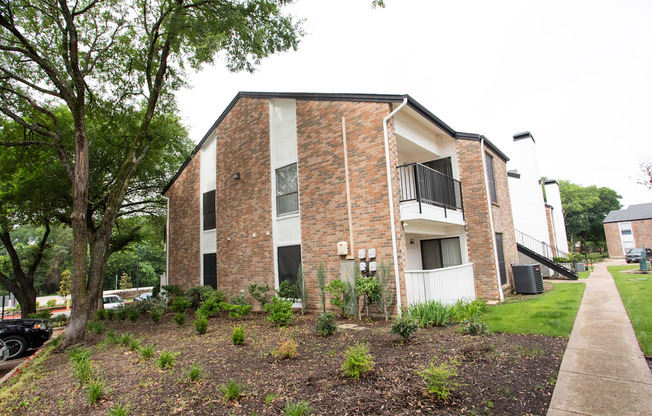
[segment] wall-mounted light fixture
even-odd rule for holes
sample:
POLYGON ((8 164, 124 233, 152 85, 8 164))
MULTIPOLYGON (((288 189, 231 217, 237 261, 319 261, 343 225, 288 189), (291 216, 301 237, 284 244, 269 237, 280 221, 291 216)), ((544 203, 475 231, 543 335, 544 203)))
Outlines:
POLYGON ((240 172, 237 172, 233 174, 232 178, 235 180, 237 180, 241 178, 241 176, 240 172))
POLYGON ((414 239, 410 239, 410 244, 414 244, 415 242, 415 240, 414 239))

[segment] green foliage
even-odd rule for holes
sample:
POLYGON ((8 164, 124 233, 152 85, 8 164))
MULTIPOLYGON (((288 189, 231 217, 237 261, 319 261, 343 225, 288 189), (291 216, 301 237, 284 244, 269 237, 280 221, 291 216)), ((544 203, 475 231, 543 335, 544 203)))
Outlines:
POLYGON ((123 347, 129 347, 132 343, 134 339, 131 334, 127 333, 124 333, 120 338, 120 345, 123 347))
POLYGON ((112 310, 115 317, 115 319, 122 320, 128 319, 126 318, 130 316, 130 308, 124 307, 122 308, 114 309, 110 309, 112 310))
POLYGON ((297 402, 292 402, 288 401, 285 408, 284 412, 285 416, 307 416, 312 415, 316 410, 311 406, 311 402, 308 400, 301 400, 297 402))
POLYGON ((195 382, 198 381, 201 376, 203 371, 202 371, 201 367, 193 363, 187 373, 188 380, 191 382, 195 382))
POLYGON ((29 318, 42 319, 51 319, 52 315, 52 313, 48 310, 43 310, 38 312, 29 314, 28 316, 29 318))
POLYGON ((177 297, 172 303, 170 308, 173 312, 180 313, 185 313, 192 305, 192 301, 188 299, 181 297, 177 297))
POLYGON ((643 352, 647 356, 652 355, 652 302, 650 302, 650 295, 652 292, 652 280, 649 275, 640 275, 625 273, 625 270, 634 269, 639 269, 638 265, 633 266, 608 266, 608 270, 613 277, 621 298, 633 327, 637 338, 643 352))
POLYGON ((316 330, 324 337, 331 335, 337 331, 337 326, 335 323, 335 317, 331 312, 326 312, 319 315, 317 319, 316 326, 316 330))
POLYGON ((245 306, 249 305, 249 303, 244 293, 240 293, 230 298, 230 303, 233 305, 245 306))
POLYGON ((233 380, 229 380, 228 384, 221 384, 219 387, 219 391, 222 395, 226 401, 239 400, 242 396, 244 388, 242 384, 237 382, 233 380))
POLYGON ((129 416, 129 406, 127 405, 123 405, 120 403, 118 403, 108 411, 108 416, 129 416))
POLYGON ((87 387, 88 399, 90 405, 94 404, 105 396, 105 392, 106 388, 103 380, 97 379, 91 383, 89 383, 87 387))
POLYGON ((451 319, 455 321, 459 322, 476 318, 483 313, 486 309, 486 302, 483 300, 475 300, 470 302, 466 300, 462 299, 455 303, 451 308, 451 319))
POLYGON ((326 313, 326 303, 325 299, 326 291, 326 277, 325 268, 323 262, 320 262, 318 266, 317 275, 318 288, 320 297, 320 301, 322 308, 322 313, 326 313))
POLYGON ((87 323, 87 329, 88 329, 92 332, 99 335, 99 334, 103 333, 105 329, 103 323, 101 322, 93 321, 87 323))
POLYGON ((68 322, 68 318, 65 314, 60 314, 50 319, 50 323, 51 323, 53 327, 65 326, 68 322))
MULTIPOLYGON (((104 314, 107 320, 112 320, 116 319, 116 314, 115 310, 111 309, 107 310, 105 310, 104 314)), ((121 310, 123 310, 122 308, 121 310)))
POLYGON ((174 364, 175 358, 173 354, 166 351, 162 351, 164 352, 161 352, 159 357, 157 360, 157 366, 162 369, 167 369, 171 368, 174 364))
POLYGON ((366 315, 369 316, 368 310, 368 306, 380 299, 381 286, 377 276, 358 277, 359 271, 357 264, 356 263, 354 270, 354 276, 356 276, 355 283, 355 290, 357 295, 364 297, 367 312, 366 315))
MULTIPOLYGON (((211 286, 197 286, 187 289, 185 293, 185 298, 191 302, 191 306, 195 308, 199 307, 201 303, 205 301, 210 298, 214 290, 211 286)), ((175 310, 175 312, 179 312, 187 310, 188 308, 184 310, 175 310)))
POLYGON ((279 356, 285 359, 290 359, 294 358, 297 354, 297 350, 298 346, 297 342, 293 338, 285 342, 279 346, 279 348, 275 351, 275 355, 279 356))
POLYGON ((124 271, 120 277, 119 284, 119 288, 124 290, 125 289, 129 289, 133 287, 130 276, 126 273, 124 271))
POLYGON ((136 322, 141 315, 141 314, 140 310, 136 307, 132 306, 128 307, 122 308, 127 311, 127 315, 128 317, 131 322, 136 322))
POLYGON ((249 293, 254 300, 258 301, 261 305, 261 310, 264 310, 265 303, 268 303, 267 293, 270 291, 270 286, 266 283, 252 282, 254 283, 249 284, 247 288, 249 293))
POLYGON ((280 283, 279 288, 277 291, 277 295, 278 297, 295 301, 299 298, 299 293, 296 285, 292 284, 287 280, 285 280, 280 283))
POLYGON ((56 305, 56 301, 55 299, 51 299, 46 302, 46 306, 52 308, 50 307, 55 307, 56 305))
POLYGON ((180 289, 178 285, 164 285, 163 284, 162 289, 166 291, 171 301, 174 301, 175 299, 183 297, 184 295, 183 291, 180 289))
MULTIPOLYGON (((199 315, 201 315, 207 318, 211 317, 215 313, 219 312, 220 307, 214 299, 210 298, 202 302, 199 308, 196 312, 199 315)), ((226 304, 223 301, 222 304, 226 304)))
POLYGON ((292 306, 293 302, 289 300, 282 299, 276 296, 274 296, 271 301, 265 305, 265 309, 269 314, 267 320, 279 326, 287 326, 291 323, 293 315, 292 312, 292 306))
POLYGON ((234 345, 243 345, 245 341, 245 336, 244 329, 240 326, 234 326, 233 331, 231 337, 231 339, 234 345))
POLYGON ((78 363, 84 361, 89 361, 90 357, 90 352, 91 351, 86 348, 80 347, 73 347, 75 348, 71 348, 68 352, 70 358, 74 363, 78 363))
POLYGON ((95 311, 95 315, 96 319, 101 320, 105 320, 107 316, 106 314, 107 310, 103 309, 99 309, 95 311))
POLYGON ((373 369, 374 362, 372 356, 370 355, 368 345, 361 343, 359 343, 347 349, 345 361, 341 367, 347 377, 357 379, 362 375, 373 369))
POLYGON ((175 314, 173 318, 175 323, 180 327, 184 325, 186 317, 186 316, 185 312, 179 312, 175 314))
POLYGON ((106 341, 111 345, 115 345, 120 344, 121 340, 113 330, 109 330, 106 334, 106 341))
POLYGON ((146 360, 152 359, 150 358, 152 357, 154 350, 154 346, 150 345, 146 346, 143 346, 140 350, 141 357, 146 360))
POLYGON ((265 404, 267 405, 271 404, 274 400, 278 399, 281 396, 277 393, 270 393, 265 395, 265 404))
POLYGON ((458 330, 462 334, 475 336, 489 334, 489 331, 487 326, 484 322, 476 320, 475 318, 471 318, 462 322, 458 330))
POLYGON ((59 289, 57 293, 57 295, 58 295, 65 298, 66 296, 70 295, 71 283, 71 274, 69 270, 65 270, 61 273, 61 277, 59 289))
POLYGON ((389 321, 390 313, 390 305, 394 302, 395 294, 391 277, 391 269, 389 265, 381 261, 381 262, 378 266, 378 270, 377 277, 379 284, 378 298, 374 301, 376 305, 385 318, 386 322, 389 321))
POLYGON ((437 301, 429 301, 419 304, 413 304, 408 307, 408 312, 412 317, 416 319, 420 327, 442 326, 446 324, 451 317, 453 308, 445 305, 437 301))
POLYGON ((350 297, 349 287, 347 283, 339 279, 335 279, 330 282, 326 287, 327 291, 332 295, 331 302, 336 307, 340 308, 341 312, 341 317, 345 317, 346 313, 346 307, 350 297))
POLYGON ((164 313, 164 311, 160 309, 154 309, 153 311, 152 309, 150 316, 151 316, 151 320, 155 323, 158 323, 161 319, 164 313))
POLYGON ((69 356, 73 364, 73 368, 75 377, 78 381, 80 387, 82 386, 92 379, 92 365, 90 361, 90 351, 85 348, 72 348, 69 352, 69 356))
POLYGON ((447 400, 451 392, 455 391, 459 387, 459 383, 456 380, 458 373, 459 362, 453 359, 437 365, 432 361, 428 367, 424 367, 420 370, 414 371, 419 375, 423 377, 428 388, 428 392, 435 395, 438 399, 447 400))
POLYGON ((303 315, 307 306, 307 299, 308 295, 305 280, 303 274, 303 270, 301 265, 300 265, 297 272, 297 281, 296 285, 298 298, 301 302, 301 311, 303 315))
POLYGON ((404 313, 399 317, 395 318, 392 324, 391 328, 391 332, 400 336, 405 340, 407 340, 413 336, 416 332, 419 326, 416 320, 408 313, 404 313))
POLYGON ((195 327, 196 331, 199 335, 203 335, 207 332, 208 324, 208 318, 204 315, 198 312, 196 313, 196 317, 194 321, 193 320, 193 324, 195 327))
POLYGON ((130 343, 129 345, 129 349, 132 351, 137 352, 140 350, 141 346, 141 340, 137 339, 133 339, 130 343))
POLYGON ((228 311, 230 318, 235 319, 239 319, 243 316, 249 314, 252 305, 229 304, 222 301, 219 306, 223 310, 228 311))

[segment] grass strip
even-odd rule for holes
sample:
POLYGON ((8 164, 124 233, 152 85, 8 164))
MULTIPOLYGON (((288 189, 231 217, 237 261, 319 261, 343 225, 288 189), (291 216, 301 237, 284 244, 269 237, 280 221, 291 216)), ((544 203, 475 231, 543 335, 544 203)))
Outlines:
POLYGON ((489 330, 517 334, 534 334, 564 337, 569 337, 585 288, 585 284, 575 283, 557 283, 552 290, 543 294, 534 296, 530 299, 514 302, 509 302, 488 307, 482 318, 487 325, 489 330))

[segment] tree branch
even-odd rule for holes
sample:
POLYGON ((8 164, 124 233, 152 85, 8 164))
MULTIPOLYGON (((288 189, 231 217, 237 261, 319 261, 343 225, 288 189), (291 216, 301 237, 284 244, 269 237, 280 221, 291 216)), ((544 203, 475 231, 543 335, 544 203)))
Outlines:
POLYGON ((36 257, 31 265, 28 270, 27 276, 33 280, 35 272, 41 261, 47 244, 47 240, 49 236, 50 232, 50 225, 48 219, 45 222, 45 231, 43 236, 39 244, 38 251, 36 257))

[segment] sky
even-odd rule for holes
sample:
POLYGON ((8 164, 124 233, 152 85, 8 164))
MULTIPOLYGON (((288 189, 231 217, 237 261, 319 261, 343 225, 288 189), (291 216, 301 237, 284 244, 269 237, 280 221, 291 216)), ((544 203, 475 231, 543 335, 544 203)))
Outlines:
POLYGON ((197 143, 239 91, 408 94, 457 131, 483 134, 509 156, 513 154, 512 137, 516 132, 530 131, 536 141, 540 174, 549 178, 614 189, 622 196, 622 206, 652 202, 652 191, 636 183, 640 175, 640 162, 652 162, 652 75, 652 1, 544 1, 386 0, 386 9, 372 9, 370 0, 299 0, 285 10, 304 21, 305 36, 296 51, 281 53, 265 59, 255 73, 229 73, 222 60, 189 76, 190 86, 177 94, 182 119, 197 143))

